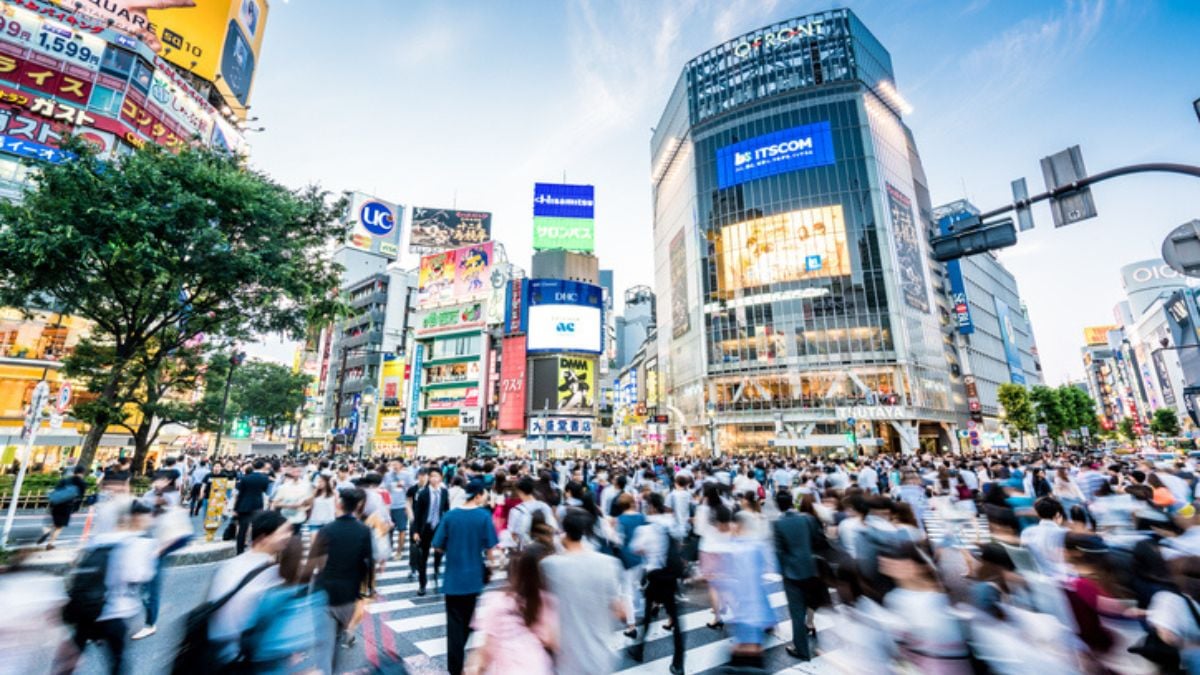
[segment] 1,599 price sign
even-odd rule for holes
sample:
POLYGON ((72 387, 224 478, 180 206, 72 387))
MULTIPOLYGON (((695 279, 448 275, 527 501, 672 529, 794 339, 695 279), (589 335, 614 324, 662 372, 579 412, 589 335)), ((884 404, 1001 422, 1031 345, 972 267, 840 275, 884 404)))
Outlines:
POLYGON ((105 48, 105 42, 97 37, 80 33, 62 24, 44 19, 27 10, 5 4, 0 5, 0 40, 17 44, 53 58, 86 68, 93 71, 97 70, 100 58, 105 48))

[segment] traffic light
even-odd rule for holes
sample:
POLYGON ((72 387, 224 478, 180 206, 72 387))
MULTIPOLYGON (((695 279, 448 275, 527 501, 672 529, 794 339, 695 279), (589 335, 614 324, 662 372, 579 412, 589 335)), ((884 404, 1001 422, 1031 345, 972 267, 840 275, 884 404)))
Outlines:
POLYGON ((1014 246, 1017 242, 1017 232, 1010 218, 990 223, 982 223, 976 215, 951 223, 946 229, 945 233, 930 239, 933 258, 939 262, 946 262, 991 250, 1014 246))

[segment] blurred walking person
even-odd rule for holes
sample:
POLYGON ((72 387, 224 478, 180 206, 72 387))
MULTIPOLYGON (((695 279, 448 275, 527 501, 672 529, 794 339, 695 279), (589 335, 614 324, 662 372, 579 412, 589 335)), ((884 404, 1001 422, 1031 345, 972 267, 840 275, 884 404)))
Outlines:
POLYGON ((373 596, 373 571, 374 563, 371 530, 357 518, 366 497, 361 489, 355 488, 343 488, 338 493, 337 518, 325 526, 317 533, 309 559, 310 575, 315 574, 314 587, 326 593, 329 605, 329 612, 334 624, 320 643, 330 650, 318 662, 332 673, 337 661, 335 647, 339 641, 348 648, 355 642, 353 631, 359 599, 373 596))
POLYGON ((498 541, 491 517, 487 509, 481 507, 487 497, 483 480, 471 480, 464 489, 466 500, 462 507, 449 511, 441 521, 428 545, 440 554, 445 553, 446 567, 445 581, 442 587, 446 613, 447 659, 450 675, 460 675, 463 671, 466 645, 470 632, 476 605, 487 581, 487 567, 498 541))
MULTIPOLYGON (((427 563, 431 548, 431 542, 439 525, 449 510, 449 492, 442 484, 442 474, 440 469, 432 468, 428 474, 428 484, 418 492, 413 502, 413 517, 412 524, 416 548, 411 552, 417 569, 419 580, 418 596, 426 595, 427 579, 427 563)), ((442 560, 442 551, 434 551, 434 580, 435 588, 439 588, 439 571, 442 560)))
POLYGON ((614 671, 616 664, 607 640, 618 622, 629 619, 621 596, 621 568, 616 559, 593 550, 582 541, 593 529, 592 516, 581 509, 569 509, 563 519, 562 552, 541 560, 541 571, 548 588, 556 600, 558 612, 558 646, 555 656, 555 664, 559 675, 606 675, 614 671))
POLYGON ((821 594, 821 583, 818 578, 814 553, 824 547, 824 537, 819 523, 813 516, 795 511, 791 494, 785 491, 775 494, 776 504, 782 515, 772 524, 773 536, 779 571, 783 578, 784 589, 792 627, 793 643, 786 651, 791 657, 804 661, 811 661, 812 653, 808 638, 815 633, 809 613, 816 608, 815 599, 821 594))
POLYGON ((87 488, 84 478, 87 469, 81 465, 76 465, 69 476, 65 476, 59 480, 54 489, 48 496, 51 521, 50 527, 46 529, 38 543, 45 543, 47 549, 53 549, 57 538, 63 530, 69 526, 71 515, 78 510, 83 501, 87 488))

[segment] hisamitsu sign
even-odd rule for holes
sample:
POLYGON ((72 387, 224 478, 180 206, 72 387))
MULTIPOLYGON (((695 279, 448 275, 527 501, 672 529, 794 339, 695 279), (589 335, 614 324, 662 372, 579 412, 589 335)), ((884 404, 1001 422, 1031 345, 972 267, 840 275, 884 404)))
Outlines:
POLYGON ((831 128, 829 121, 823 121, 767 134, 717 149, 717 168, 718 186, 724 189, 747 181, 793 171, 832 164, 835 160, 831 128))

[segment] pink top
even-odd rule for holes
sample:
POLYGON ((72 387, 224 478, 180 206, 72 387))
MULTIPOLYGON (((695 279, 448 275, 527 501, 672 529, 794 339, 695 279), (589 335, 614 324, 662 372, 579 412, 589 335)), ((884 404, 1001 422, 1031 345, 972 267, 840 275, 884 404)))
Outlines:
POLYGON ((472 620, 472 629, 486 634, 486 652, 483 672, 487 674, 504 675, 515 673, 523 675, 554 675, 553 662, 545 644, 556 642, 557 612, 554 597, 542 592, 542 610, 537 622, 531 627, 526 626, 513 597, 504 591, 492 591, 484 594, 472 620))

